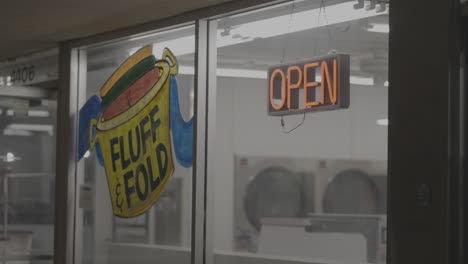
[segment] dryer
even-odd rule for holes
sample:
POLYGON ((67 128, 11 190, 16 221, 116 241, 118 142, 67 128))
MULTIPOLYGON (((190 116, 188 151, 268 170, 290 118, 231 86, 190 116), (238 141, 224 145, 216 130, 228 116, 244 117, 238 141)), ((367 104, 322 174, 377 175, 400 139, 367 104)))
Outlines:
MULTIPOLYGON (((385 229, 387 194, 387 170, 386 161, 358 160, 293 158, 246 156, 235 156, 235 176, 234 239, 235 250, 257 252, 262 219, 313 218, 321 214, 320 221, 323 225, 328 221, 335 223, 347 218, 342 215, 349 215, 354 221, 361 216, 366 220, 370 216, 376 216, 380 223, 378 233, 385 229)), ((376 255, 373 244, 368 258, 375 260, 376 255)), ((333 232, 332 228, 323 228, 328 232, 333 232)), ((342 227, 336 232, 347 232, 342 227)), ((360 232, 354 229, 349 232, 360 232)), ((377 241, 381 242, 380 234, 377 241)), ((377 240, 372 239, 373 243, 377 240)))

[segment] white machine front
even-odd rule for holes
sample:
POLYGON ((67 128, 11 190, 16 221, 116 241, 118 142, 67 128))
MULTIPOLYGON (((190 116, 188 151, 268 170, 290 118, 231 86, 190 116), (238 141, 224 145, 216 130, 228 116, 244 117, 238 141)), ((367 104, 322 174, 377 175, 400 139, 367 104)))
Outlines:
POLYGON ((386 163, 377 161, 298 159, 286 158, 236 157, 235 183, 236 205, 234 229, 236 234, 235 246, 239 250, 266 255, 281 256, 292 256, 313 261, 332 260, 338 263, 384 263, 386 243, 385 239, 386 223, 386 163))

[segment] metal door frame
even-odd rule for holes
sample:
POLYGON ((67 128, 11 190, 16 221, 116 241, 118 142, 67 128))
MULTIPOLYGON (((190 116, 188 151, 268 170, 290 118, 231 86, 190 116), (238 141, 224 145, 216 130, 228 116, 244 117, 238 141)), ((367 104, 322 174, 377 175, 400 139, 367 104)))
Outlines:
POLYGON ((463 229, 463 221, 461 196, 464 169, 462 161, 464 136, 462 89, 460 83, 460 5, 458 0, 434 1, 420 1, 392 0, 390 16, 389 71, 389 199, 388 222, 389 226, 388 263, 464 263, 463 242, 460 234, 463 229))

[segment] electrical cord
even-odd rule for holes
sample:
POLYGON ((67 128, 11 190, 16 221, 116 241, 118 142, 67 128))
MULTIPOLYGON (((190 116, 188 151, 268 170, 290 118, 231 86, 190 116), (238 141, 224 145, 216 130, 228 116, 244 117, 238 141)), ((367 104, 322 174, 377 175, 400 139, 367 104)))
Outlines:
POLYGON ((328 35, 328 40, 329 44, 333 39, 331 31, 329 24, 328 17, 326 11, 325 0, 321 0, 319 9, 318 20, 318 24, 320 24, 320 19, 322 12, 323 11, 325 22, 325 27, 327 31, 328 35))
POLYGON ((303 117, 300 123, 299 123, 294 127, 291 129, 287 131, 283 130, 285 129, 285 122, 284 117, 282 114, 281 119, 281 124, 283 133, 288 134, 292 132, 298 128, 304 123, 306 115, 306 112, 304 112, 303 115, 303 117))
MULTIPOLYGON (((305 120, 305 111, 304 114, 302 121, 297 125, 295 127, 288 131, 285 131, 285 123, 284 116, 281 116, 281 120, 280 120, 283 134, 284 133, 291 133, 303 124, 305 120)), ((293 16, 295 8, 295 1, 293 1, 291 7, 291 9, 289 19, 288 32, 290 31, 293 18, 293 16)), ((284 63, 286 52, 286 51, 288 44, 288 39, 286 39, 286 42, 282 50, 282 53, 281 64, 284 63)))
MULTIPOLYGON (((289 17, 288 28, 288 33, 290 33, 293 16, 295 8, 295 4, 296 4, 295 0, 293 0, 289 17)), ((284 63, 286 53, 286 49, 288 45, 289 39, 290 38, 286 38, 286 42, 282 50, 282 57, 280 62, 281 64, 284 63)))
MULTIPOLYGON (((328 24, 328 19, 327 15, 326 10, 325 0, 321 0, 320 5, 318 17, 318 24, 320 24, 320 19, 323 11, 323 13, 325 21, 325 27, 327 31, 328 35, 328 40, 329 42, 333 40, 332 33, 328 24)), ((285 121, 284 116, 281 116, 281 120, 280 120, 283 133, 290 133, 294 131, 301 126, 305 121, 305 117, 306 113, 304 110, 302 121, 292 128, 292 129, 285 131, 285 121)), ((295 1, 293 1, 291 9, 288 28, 292 27, 291 26, 295 7, 295 1)), ((285 59, 286 52, 286 48, 288 43, 286 41, 286 45, 283 48, 282 52, 282 56, 281 63, 283 63, 285 59)), ((329 54, 332 54, 337 52, 334 50, 330 50, 329 54)))

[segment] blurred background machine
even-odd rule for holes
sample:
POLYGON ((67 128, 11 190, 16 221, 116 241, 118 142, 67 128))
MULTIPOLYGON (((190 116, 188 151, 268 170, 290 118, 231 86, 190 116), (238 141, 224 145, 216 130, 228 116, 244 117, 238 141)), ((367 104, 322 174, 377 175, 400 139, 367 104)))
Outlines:
POLYGON ((168 245, 180 245, 181 241, 182 197, 182 179, 173 177, 168 183, 157 202, 152 208, 143 214, 133 218, 121 218, 113 215, 113 242, 130 243, 146 243, 168 245))
POLYGON ((386 254, 387 169, 385 161, 312 159, 250 157, 235 157, 235 214, 234 228, 236 249, 240 250, 267 254, 329 259, 374 263, 384 263, 386 254))

